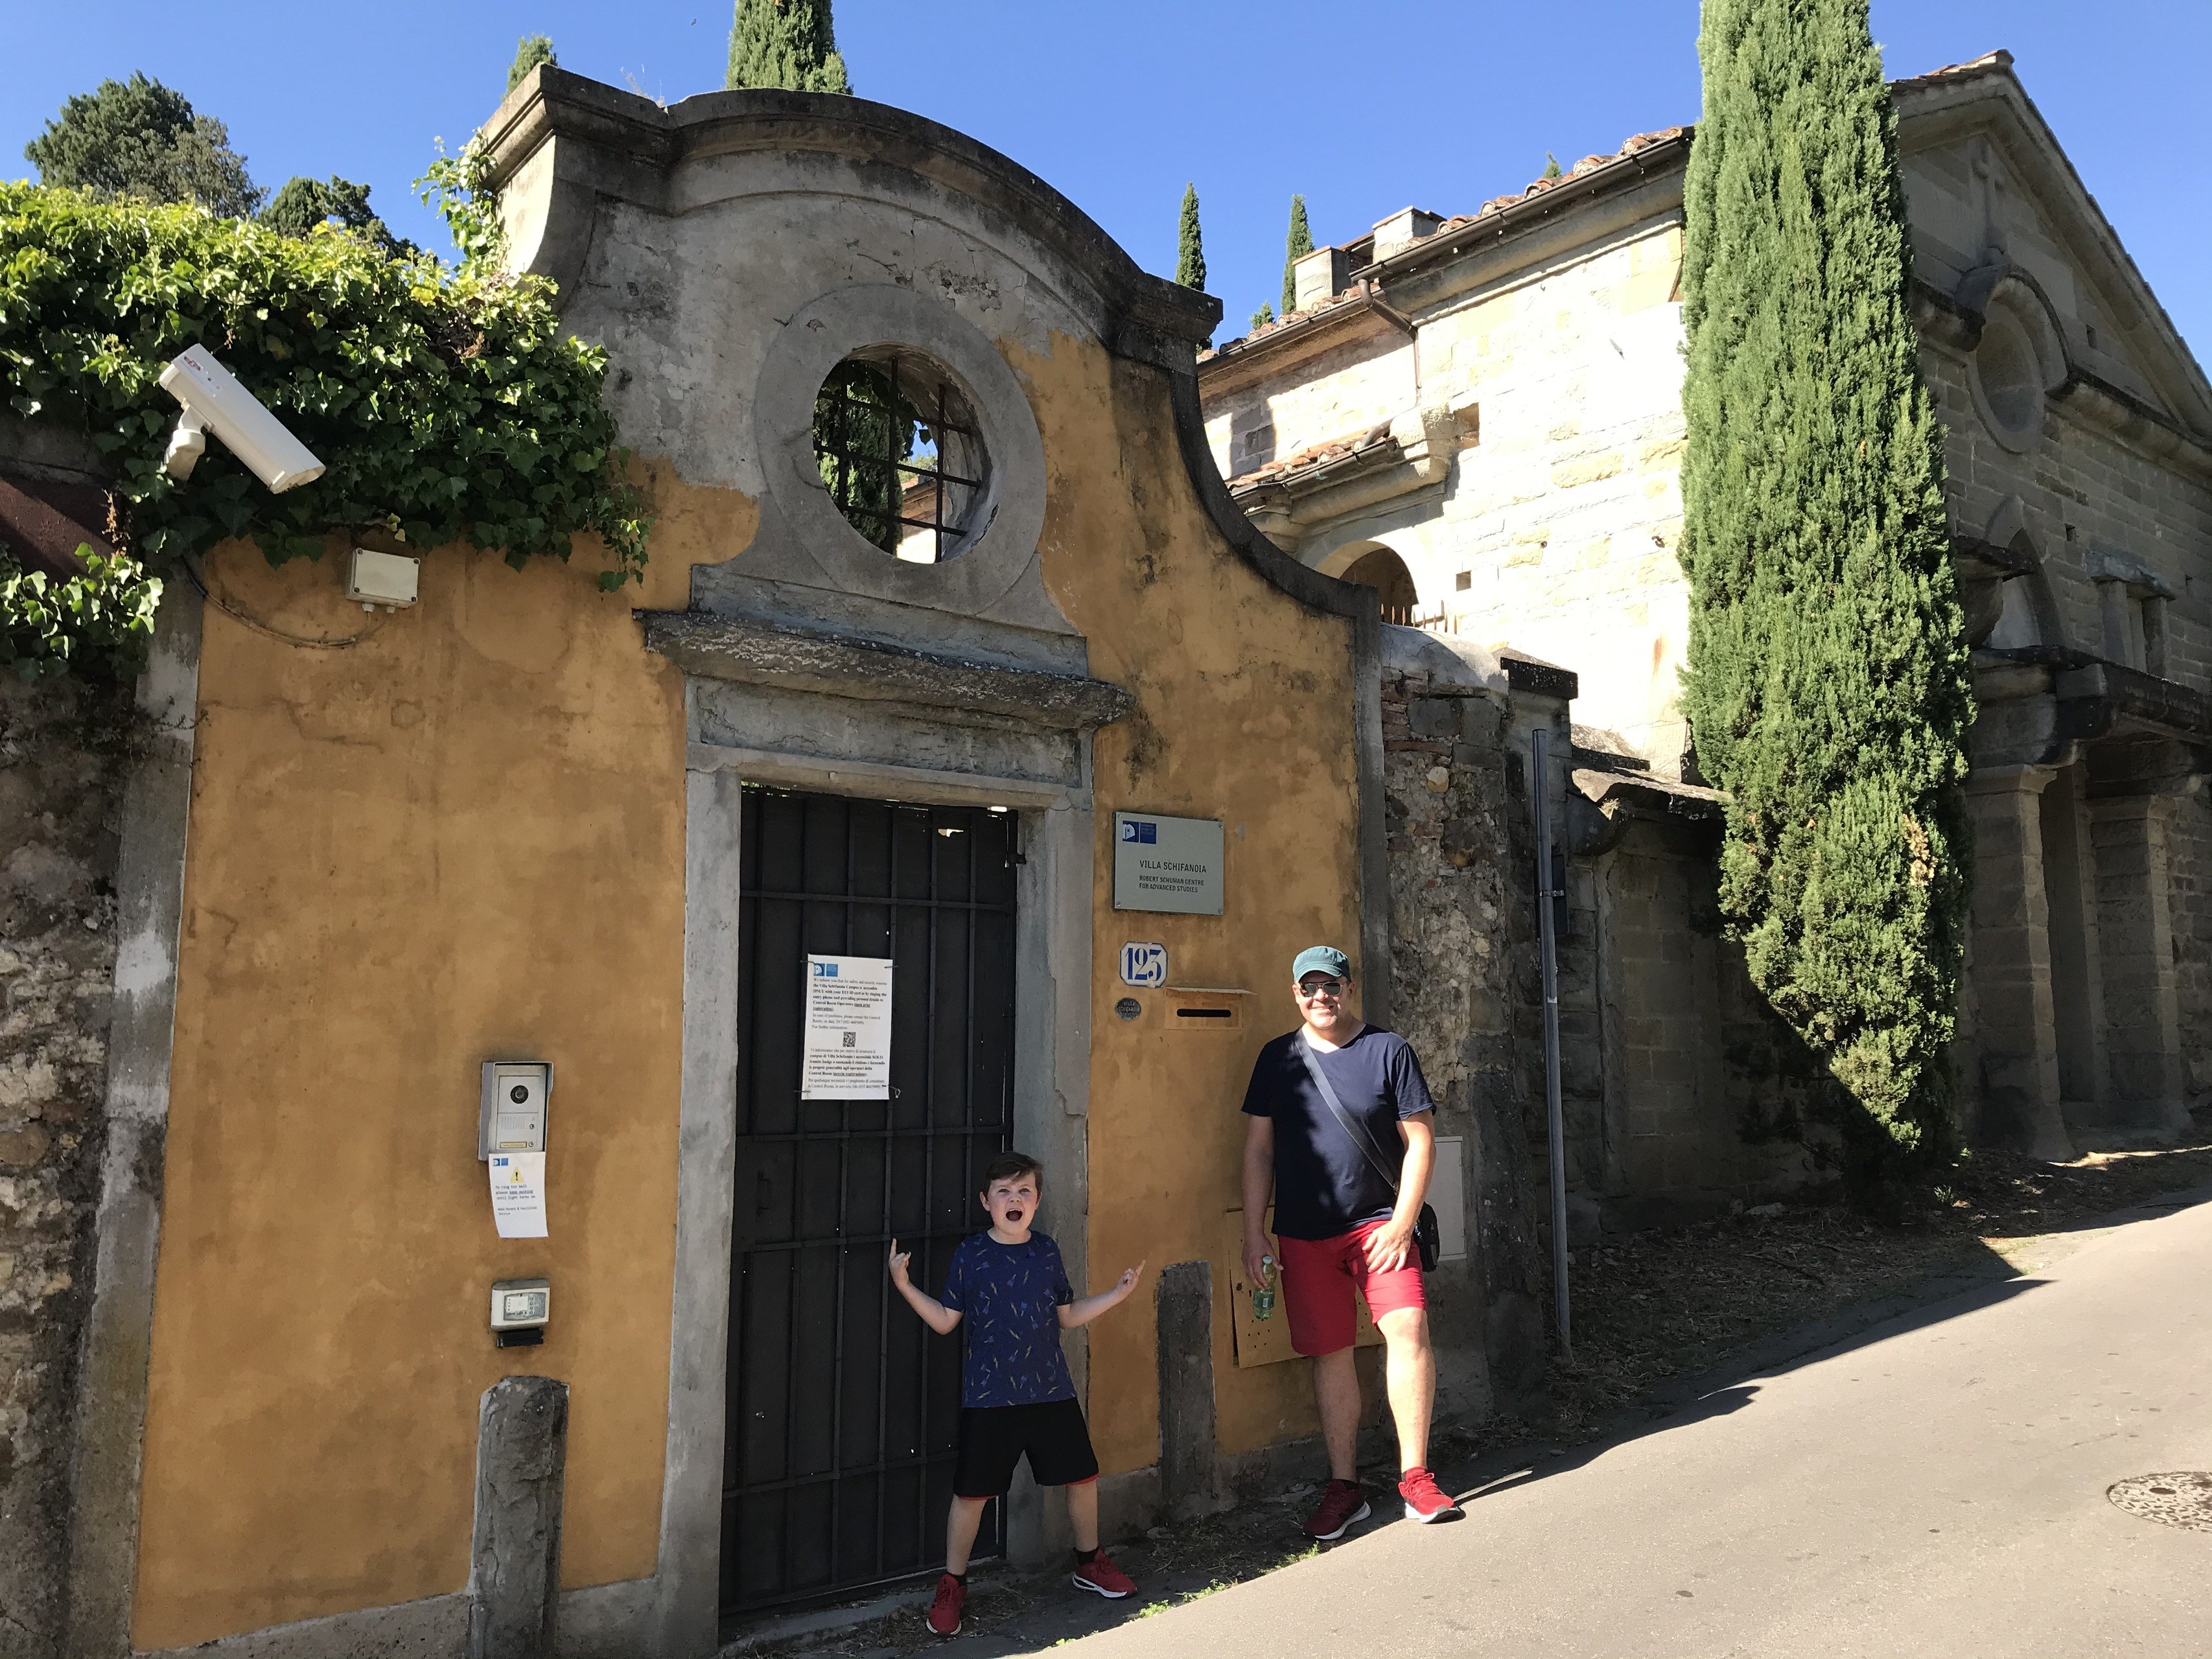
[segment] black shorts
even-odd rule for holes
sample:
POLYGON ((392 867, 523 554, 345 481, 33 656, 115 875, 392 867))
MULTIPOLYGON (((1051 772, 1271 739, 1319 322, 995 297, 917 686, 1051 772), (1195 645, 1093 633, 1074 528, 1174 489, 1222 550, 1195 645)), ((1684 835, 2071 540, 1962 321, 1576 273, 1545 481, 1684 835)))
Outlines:
POLYGON ((1072 1397, 1052 1401, 993 1407, 963 1407, 960 1416, 953 1492, 969 1499, 1000 1497, 1007 1492, 1017 1464, 1026 1453, 1033 1477, 1041 1486, 1076 1485, 1097 1478, 1099 1469, 1079 1402, 1072 1397))

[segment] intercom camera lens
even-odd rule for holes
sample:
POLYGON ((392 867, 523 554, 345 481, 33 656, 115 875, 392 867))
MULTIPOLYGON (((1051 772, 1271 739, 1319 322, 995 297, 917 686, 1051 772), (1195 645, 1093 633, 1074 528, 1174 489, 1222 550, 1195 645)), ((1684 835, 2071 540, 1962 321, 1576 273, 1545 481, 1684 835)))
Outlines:
POLYGON ((516 1104, 526 1103, 529 1097, 529 1091, 526 1085, 517 1084, 511 1088, 509 1095, 510 1101, 516 1104))

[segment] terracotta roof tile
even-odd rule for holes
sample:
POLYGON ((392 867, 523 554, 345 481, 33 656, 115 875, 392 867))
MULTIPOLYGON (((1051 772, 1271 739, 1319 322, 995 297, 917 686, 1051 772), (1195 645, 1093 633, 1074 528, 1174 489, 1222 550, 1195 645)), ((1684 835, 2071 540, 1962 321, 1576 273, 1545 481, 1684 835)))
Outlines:
POLYGON ((1262 482, 1279 480, 1330 461, 1373 447, 1387 438, 1391 423, 1386 419, 1356 436, 1341 437, 1315 445, 1227 481, 1232 489, 1262 482))

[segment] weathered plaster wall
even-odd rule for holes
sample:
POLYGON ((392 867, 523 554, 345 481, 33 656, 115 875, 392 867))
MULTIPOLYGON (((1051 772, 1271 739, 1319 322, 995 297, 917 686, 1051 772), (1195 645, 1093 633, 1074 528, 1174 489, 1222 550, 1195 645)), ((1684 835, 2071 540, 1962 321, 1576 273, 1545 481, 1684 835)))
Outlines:
POLYGON ((0 1651, 27 1657, 61 1651, 74 1384, 90 1284, 91 1238, 101 1140, 109 998, 114 957, 117 817, 137 716, 128 688, 64 679, 27 685, 10 677, 0 680, 0 1651))
MULTIPOLYGON (((693 483, 758 491, 767 473, 750 405, 782 320, 844 287, 894 284, 941 303, 987 334, 1020 380, 1040 431, 1048 475, 1037 566, 1054 619, 1028 611, 1011 619, 1139 698, 1134 714, 1098 732, 1090 763, 1095 824, 1086 1181, 1049 1187, 1044 1223, 1064 1235, 1075 1229, 1060 1205, 1088 1193, 1080 1271, 1103 1286, 1126 1266, 1206 1260, 1225 1316, 1228 1213, 1237 1206, 1242 1093, 1259 1043, 1295 1023, 1285 982, 1291 956, 1318 937, 1359 948, 1358 854, 1351 625, 1291 599, 1234 552, 1205 514, 1178 446, 1167 374, 1109 352, 1098 288, 1029 229, 921 173, 794 148, 702 154, 677 174, 681 228, 653 207, 607 201, 567 319, 613 353, 611 394, 631 442, 671 459, 693 483), (1221 818, 1228 832, 1228 913, 1218 918, 1116 914, 1111 909, 1112 813, 1120 808, 1221 818), (1169 1032, 1158 994, 1135 992, 1148 1011, 1132 1024, 1116 1018, 1118 947, 1133 938, 1169 945, 1174 984, 1249 989, 1248 1015, 1233 1033, 1169 1032)), ((1144 1470, 1158 1461, 1157 1329, 1147 1294, 1085 1333, 1094 1437, 1109 1474, 1144 1470)), ((1237 1371, 1224 1316, 1212 1326, 1220 1444, 1233 1453, 1313 1431, 1310 1394, 1300 1366, 1237 1371)), ((799 531, 769 533, 706 582, 715 605, 773 553, 778 601, 817 607, 826 576, 799 531)), ((970 617, 921 594, 897 608, 901 639, 957 654, 969 648, 970 617)))
POLYGON ((647 1576, 655 1566, 665 1418, 684 952, 684 736, 681 676, 641 649, 631 605, 682 598, 697 535, 746 532, 749 504, 668 489, 647 591, 599 593, 594 550, 514 572, 493 555, 447 547, 424 559, 418 607, 372 618, 344 603, 337 558, 270 570, 252 548, 227 544, 210 562, 185 895, 132 1639, 143 1650, 460 1589, 467 1579, 478 1395, 503 1374, 546 1373, 573 1387, 563 1582, 574 1586, 647 1576), (496 1056, 548 1058, 556 1066, 549 1129, 550 1241, 497 1240, 475 1143, 479 1061, 496 1056), (554 1322, 543 1348, 497 1351, 485 1328, 489 1283, 544 1273, 555 1283, 554 1322), (274 635, 359 639, 345 649, 313 649, 274 635))
MULTIPOLYGON (((1290 960, 1305 944, 1330 939, 1359 957, 1352 633, 1344 619, 1313 613, 1271 586, 1223 544, 1197 502, 1176 448, 1164 374, 1059 337, 1049 356, 1008 351, 1032 392, 1054 475, 1042 550, 1047 588, 1087 639, 1091 672, 1138 693, 1139 710, 1097 734, 1092 749, 1097 831, 1089 1151, 1091 1273, 1097 1286, 1139 1261, 1211 1261, 1217 1308, 1212 1334, 1218 1444, 1231 1455, 1315 1431, 1310 1385, 1300 1364, 1238 1370, 1231 1348, 1229 1212, 1238 1208, 1243 1091, 1260 1044, 1297 1023, 1288 992, 1290 960), (1114 911, 1112 813, 1119 809, 1221 818, 1227 839, 1226 907, 1219 918, 1114 911), (1128 991, 1117 978, 1120 945, 1134 939, 1168 945, 1171 985, 1249 990, 1237 1030, 1172 1030, 1161 994, 1128 991), (1139 1019, 1124 1023, 1113 1010, 1123 994, 1144 1005, 1139 1019)), ((1146 1468, 1158 1458, 1157 1334, 1144 1298, 1090 1328, 1091 1405, 1094 1437, 1109 1473, 1146 1468)))

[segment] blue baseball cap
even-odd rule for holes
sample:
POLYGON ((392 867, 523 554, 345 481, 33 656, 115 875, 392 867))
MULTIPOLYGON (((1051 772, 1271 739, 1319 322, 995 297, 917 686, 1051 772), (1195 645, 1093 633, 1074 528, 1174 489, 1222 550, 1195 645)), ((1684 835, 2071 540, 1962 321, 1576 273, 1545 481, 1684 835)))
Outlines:
POLYGON ((1322 971, 1338 980, 1350 978, 1348 957, 1339 949, 1324 945, 1315 945, 1298 952, 1293 963, 1293 982, 1301 982, 1307 974, 1322 971))

